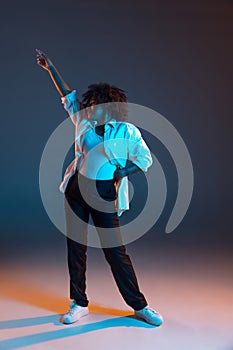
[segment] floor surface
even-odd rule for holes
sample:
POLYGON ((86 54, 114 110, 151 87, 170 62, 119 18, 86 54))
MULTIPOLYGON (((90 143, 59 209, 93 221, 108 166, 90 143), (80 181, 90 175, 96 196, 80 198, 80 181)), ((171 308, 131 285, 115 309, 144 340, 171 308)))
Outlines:
POLYGON ((126 305, 118 291, 106 261, 101 250, 92 248, 88 249, 87 292, 90 300, 89 315, 72 325, 64 325, 59 322, 59 315, 66 311, 69 305, 68 290, 68 277, 65 247, 58 247, 58 249, 44 249, 40 247, 32 253, 25 249, 24 254, 19 255, 13 259, 5 259, 1 274, 1 297, 0 350, 20 349, 43 350, 75 349, 86 350, 99 349, 103 350, 134 349, 152 350, 156 349, 165 350, 233 350, 233 302, 232 257, 222 252, 201 249, 169 248, 165 245, 143 248, 144 253, 129 245, 127 249, 131 257, 136 272, 140 287, 147 299, 150 306, 158 310, 164 316, 165 322, 161 327, 153 327, 140 320, 134 318, 131 308, 126 305))

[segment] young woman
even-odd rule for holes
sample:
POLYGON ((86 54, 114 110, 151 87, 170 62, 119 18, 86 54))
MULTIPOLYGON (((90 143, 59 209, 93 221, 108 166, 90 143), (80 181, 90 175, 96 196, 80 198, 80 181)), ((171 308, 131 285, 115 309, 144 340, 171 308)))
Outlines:
POLYGON ((126 249, 121 239, 119 217, 124 211, 129 209, 129 205, 127 176, 138 171, 145 171, 153 164, 150 152, 138 129, 132 124, 127 122, 126 96, 123 90, 107 83, 92 84, 82 96, 82 101, 77 98, 76 91, 71 89, 63 79, 49 57, 40 50, 36 50, 37 56, 37 63, 48 72, 55 86, 61 97, 64 106, 76 128, 75 143, 75 158, 66 170, 60 189, 65 195, 66 233, 67 237, 68 263, 70 279, 70 296, 72 300, 69 311, 61 317, 61 322, 68 324, 75 322, 83 316, 88 314, 88 301, 86 293, 86 266, 87 232, 89 217, 91 216, 97 231, 105 257, 110 267, 119 290, 126 303, 135 310, 135 315, 149 323, 158 326, 163 323, 163 318, 159 313, 149 307, 145 297, 139 289, 137 279, 130 258, 126 253, 126 249))

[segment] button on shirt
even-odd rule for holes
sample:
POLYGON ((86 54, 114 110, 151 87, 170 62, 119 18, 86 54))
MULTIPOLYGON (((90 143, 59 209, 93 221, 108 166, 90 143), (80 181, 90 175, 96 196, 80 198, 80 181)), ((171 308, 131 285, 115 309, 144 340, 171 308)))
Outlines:
MULTIPOLYGON (((152 157, 149 149, 142 137, 139 129, 130 123, 112 119, 105 124, 104 143, 104 150, 111 164, 124 168, 128 159, 139 167, 145 173, 152 164, 152 157)), ((64 193, 70 177, 75 173, 76 169, 79 169, 84 156, 82 144, 83 135, 91 128, 93 128, 98 123, 88 118, 88 114, 83 111, 79 111, 79 106, 76 95, 76 90, 73 91, 61 98, 63 104, 71 119, 75 126, 75 158, 67 168, 59 188, 62 193, 64 193)), ((128 179, 126 175, 116 184, 117 198, 115 201, 115 205, 118 216, 120 216, 124 211, 129 209, 128 179)))

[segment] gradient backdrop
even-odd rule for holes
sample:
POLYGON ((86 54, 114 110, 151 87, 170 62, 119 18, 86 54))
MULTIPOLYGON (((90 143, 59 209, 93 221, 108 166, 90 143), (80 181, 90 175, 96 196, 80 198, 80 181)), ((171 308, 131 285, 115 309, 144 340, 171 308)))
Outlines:
MULTIPOLYGON (((188 212, 181 223, 173 233, 165 234, 165 228, 177 194, 177 176, 174 163, 165 147, 148 133, 142 131, 148 144, 160 162, 166 175, 168 190, 166 205, 160 218, 151 230, 140 239, 128 246, 142 286, 152 306, 158 307, 165 316, 167 326, 161 329, 161 333, 140 333, 138 328, 133 328, 133 336, 128 337, 129 344, 135 338, 135 347, 146 339, 148 346, 144 349, 152 349, 154 341, 171 342, 162 349, 181 349, 178 343, 185 343, 184 349, 207 349, 207 343, 212 342, 208 349, 232 350, 232 265, 232 177, 232 145, 233 17, 233 2, 229 0, 117 0, 68 0, 16 1, 9 0, 1 3, 0 12, 1 64, 1 197, 0 211, 1 223, 1 292, 3 299, 1 311, 3 319, 3 334, 5 339, 17 337, 2 344, 5 350, 10 343, 22 348, 35 342, 42 349, 40 341, 47 338, 47 329, 42 337, 16 338, 28 333, 27 325, 45 323, 44 328, 52 320, 57 320, 57 313, 65 311, 68 294, 68 279, 65 238, 50 221, 41 201, 39 187, 39 164, 44 147, 52 132, 67 116, 60 102, 60 98, 47 73, 36 64, 35 47, 45 51, 53 60, 71 87, 76 88, 80 96, 92 82, 106 81, 126 90, 130 102, 152 108, 168 119, 180 133, 190 153, 194 170, 194 193, 188 212), (221 326, 213 321, 217 315, 216 310, 220 310, 221 326), (54 316, 43 316, 54 312, 54 316)), ((92 301, 93 321, 98 319, 99 305, 115 308, 113 315, 126 307, 113 283, 105 261, 96 248, 89 248, 89 289, 92 301)), ((125 214, 124 221, 137 213, 145 198, 146 185, 142 174, 136 174, 131 177, 137 190, 130 213, 125 214)), ((55 349, 73 348, 62 342, 68 342, 66 331, 63 327, 60 334, 63 339, 60 343, 56 325, 50 324, 55 349)), ((96 343, 95 333, 89 333, 84 339, 92 345, 96 343)), ((119 327, 119 340, 127 334, 119 327)), ((72 149, 67 156, 66 163, 74 156, 72 149)), ((103 317, 112 313, 102 308, 103 317)), ((127 319, 122 318, 122 325, 127 325, 127 319)))
POLYGON ((2 239, 10 239, 35 241, 46 238, 57 239, 58 235, 54 235, 54 229, 47 216, 41 202, 38 183, 38 172, 41 155, 46 142, 52 132, 67 116, 60 103, 60 99, 46 72, 36 65, 34 49, 39 48, 49 54, 69 84, 81 94, 91 82, 106 81, 124 88, 128 94, 129 102, 140 104, 158 111, 174 125, 183 138, 191 155, 194 169, 195 184, 192 202, 182 224, 169 236, 164 235, 164 228, 173 206, 177 188, 177 180, 174 165, 166 149, 155 140, 150 145, 163 166, 168 183, 168 196, 164 212, 160 220, 145 240, 153 238, 194 241, 201 245, 203 241, 229 246, 232 241, 232 84, 233 73, 232 64, 233 1, 184 1, 180 0, 160 1, 103 0, 99 1, 23 1, 4 2, 1 6, 0 34, 1 38, 1 220, 2 239))
MULTIPOLYGON (((43 207, 39 191, 39 166, 42 153, 47 140, 53 131, 67 116, 60 102, 60 98, 47 73, 36 64, 34 48, 38 48, 49 54, 71 87, 76 88, 80 96, 92 82, 106 81, 127 90, 129 102, 140 104, 156 110, 173 124, 184 140, 190 153, 194 170, 194 188, 193 197, 187 213, 182 222, 172 234, 165 235, 164 230, 177 194, 177 178, 174 164, 168 152, 160 142, 143 133, 149 145, 163 166, 168 185, 168 194, 164 211, 155 226, 142 238, 128 247, 135 253, 134 257, 149 254, 151 261, 156 265, 155 251, 160 252, 159 259, 169 259, 168 251, 175 255, 177 250, 184 251, 192 249, 196 258, 202 251, 202 265, 208 264, 208 253, 213 253, 217 264, 222 262, 232 269, 230 254, 232 250, 232 112, 233 50, 232 46, 233 22, 233 2, 229 0, 189 0, 117 0, 83 1, 65 0, 30 1, 23 0, 1 2, 0 17, 1 60, 1 218, 2 262, 10 262, 14 267, 20 259, 29 257, 32 265, 34 253, 38 253, 42 262, 44 254, 52 254, 65 251, 65 238, 51 223, 43 207)), ((141 183, 139 173, 132 181, 141 183)), ((137 185, 139 200, 144 195, 137 185)), ((182 270, 185 260, 178 265, 182 270)), ((137 206, 134 200, 132 212, 137 206)))

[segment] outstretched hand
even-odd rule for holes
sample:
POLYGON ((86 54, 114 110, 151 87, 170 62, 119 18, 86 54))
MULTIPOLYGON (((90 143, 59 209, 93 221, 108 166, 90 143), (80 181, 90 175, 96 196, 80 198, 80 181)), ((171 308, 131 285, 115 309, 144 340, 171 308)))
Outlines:
POLYGON ((53 65, 53 64, 49 57, 44 53, 40 50, 39 49, 35 49, 37 56, 36 55, 37 63, 37 64, 43 68, 44 69, 48 71, 50 70, 50 69, 53 65))

